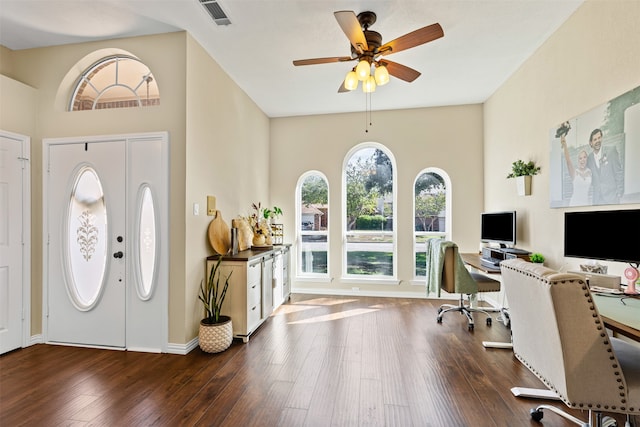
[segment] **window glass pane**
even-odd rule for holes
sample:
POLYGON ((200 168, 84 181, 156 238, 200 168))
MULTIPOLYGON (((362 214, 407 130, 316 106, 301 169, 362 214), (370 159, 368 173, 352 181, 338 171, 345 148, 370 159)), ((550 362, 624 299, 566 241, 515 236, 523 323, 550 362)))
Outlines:
POLYGON ((139 289, 141 298, 145 299, 149 298, 152 292, 152 286, 154 282, 154 276, 156 260, 156 233, 155 212, 154 203, 150 188, 148 186, 144 186, 139 204, 139 224, 138 249, 139 261, 138 265, 139 271, 139 289))
POLYGON ((329 223, 328 188, 327 181, 321 174, 311 173, 303 179, 300 185, 300 197, 298 211, 300 216, 298 224, 300 228, 298 232, 299 238, 299 274, 328 275, 328 227, 329 223))
POLYGON ((393 205, 394 197, 393 168, 392 161, 382 149, 367 147, 357 151, 350 157, 345 169, 346 199, 346 243, 345 247, 347 264, 345 270, 347 275, 381 276, 394 277, 394 209, 393 205))
POLYGON ((95 303, 103 288, 107 259, 107 213, 101 183, 95 171, 89 167, 85 167, 78 172, 70 197, 67 222, 67 238, 66 247, 69 263, 65 265, 69 293, 75 306, 85 310, 91 308, 95 303))
POLYGON ((424 172, 418 176, 415 182, 414 193, 414 206, 415 210, 414 214, 415 234, 414 239, 415 243, 414 247, 415 261, 415 277, 425 277, 426 247, 426 242, 431 238, 446 238, 447 228, 446 220, 447 192, 445 181, 440 174, 432 172, 424 172))
POLYGON ((135 107, 153 105, 159 105, 160 101, 158 86, 151 72, 146 65, 134 58, 120 56, 107 58, 94 65, 84 72, 75 90, 70 109, 74 111, 83 110, 116 108, 135 107))

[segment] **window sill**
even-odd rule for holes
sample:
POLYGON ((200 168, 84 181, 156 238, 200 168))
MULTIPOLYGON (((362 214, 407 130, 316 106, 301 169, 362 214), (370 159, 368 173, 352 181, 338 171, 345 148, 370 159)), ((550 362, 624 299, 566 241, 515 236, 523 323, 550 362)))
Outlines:
POLYGON ((386 285, 399 285, 401 281, 393 278, 378 278, 372 279, 365 276, 362 277, 342 277, 340 280, 341 283, 348 284, 363 284, 386 285))
POLYGON ((299 276, 295 277, 295 282, 306 282, 325 283, 330 283, 334 280, 332 278, 323 276, 299 276))

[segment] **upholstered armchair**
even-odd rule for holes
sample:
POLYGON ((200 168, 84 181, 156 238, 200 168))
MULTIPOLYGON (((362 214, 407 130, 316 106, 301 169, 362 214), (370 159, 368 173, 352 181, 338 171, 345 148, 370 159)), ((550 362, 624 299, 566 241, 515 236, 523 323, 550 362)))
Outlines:
POLYGON ((541 405, 531 411, 533 419, 538 421, 542 418, 544 409, 548 409, 582 426, 602 425, 602 412, 628 414, 640 415, 640 348, 609 335, 595 305, 587 285, 579 275, 559 273, 551 269, 519 259, 514 259, 501 262, 502 281, 509 307, 514 355, 569 407, 589 412, 589 421, 586 423, 555 407, 548 405, 541 405))

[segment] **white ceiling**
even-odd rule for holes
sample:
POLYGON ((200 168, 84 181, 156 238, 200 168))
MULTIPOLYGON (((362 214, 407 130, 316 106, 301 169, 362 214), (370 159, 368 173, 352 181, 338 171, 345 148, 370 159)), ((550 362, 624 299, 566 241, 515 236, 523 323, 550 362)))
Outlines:
POLYGON ((351 10, 357 13, 369 10, 377 13, 377 22, 370 28, 382 34, 384 43, 437 21, 444 29, 445 37, 386 57, 423 73, 411 84, 395 78, 372 94, 372 110, 383 110, 482 103, 582 4, 583 0, 387 0, 349 1, 317 0, 218 0, 219 4, 231 21, 231 26, 217 26, 197 0, 0 0, 0 44, 14 50, 184 30, 189 32, 269 117, 275 117, 361 111, 365 108, 365 95, 359 90, 349 93, 336 93, 353 62, 293 67, 292 60, 350 55, 350 43, 334 19, 333 11, 351 10))

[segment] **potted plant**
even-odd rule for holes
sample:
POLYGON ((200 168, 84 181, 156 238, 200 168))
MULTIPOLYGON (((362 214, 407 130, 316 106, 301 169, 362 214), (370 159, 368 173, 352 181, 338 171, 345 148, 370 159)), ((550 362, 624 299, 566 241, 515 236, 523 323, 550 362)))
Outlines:
POLYGON ((203 351, 211 353, 217 353, 226 350, 231 344, 233 336, 232 319, 228 316, 221 315, 221 311, 229 284, 231 273, 223 279, 220 268, 223 257, 221 255, 217 261, 213 264, 207 280, 202 280, 198 297, 203 304, 205 313, 205 317, 201 320, 199 330, 199 346, 203 351))
POLYGON ((506 176, 509 178, 516 178, 517 189, 519 195, 531 195, 531 176, 538 174, 540 171, 540 167, 535 165, 534 161, 525 162, 521 160, 517 160, 512 163, 512 172, 506 176))
POLYGON ((275 219, 282 215, 282 211, 280 207, 274 206, 272 209, 268 208, 264 208, 263 211, 263 217, 268 220, 275 219))
POLYGON ((540 264, 544 263, 545 259, 545 257, 540 253, 531 253, 529 257, 531 262, 534 263, 540 263, 540 264))

